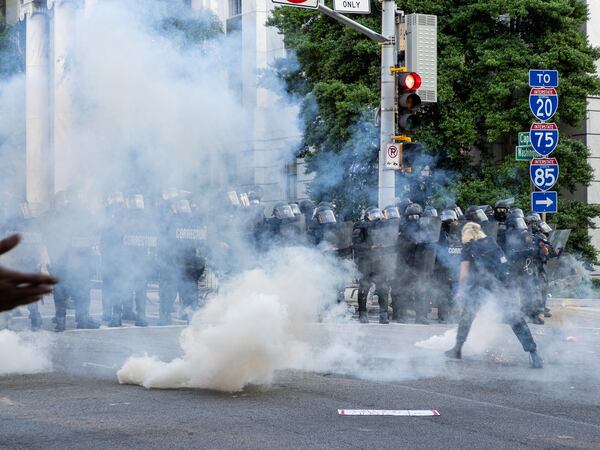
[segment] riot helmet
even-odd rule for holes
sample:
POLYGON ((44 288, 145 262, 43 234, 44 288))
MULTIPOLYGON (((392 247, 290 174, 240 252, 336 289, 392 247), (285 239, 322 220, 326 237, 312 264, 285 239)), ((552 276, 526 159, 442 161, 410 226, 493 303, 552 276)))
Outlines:
POLYGON ((400 214, 403 215, 405 210, 409 205, 413 203, 411 199, 407 198, 399 199, 398 197, 395 202, 396 205, 400 214))
POLYGON ((124 194, 120 191, 116 191, 108 195, 107 200, 107 205, 110 207, 116 208, 121 207, 125 205, 125 198, 124 194))
POLYGON ((400 215, 397 207, 393 205, 392 205, 385 207, 382 213, 386 220, 387 219, 399 219, 400 215))
POLYGON ((297 203, 290 203, 289 205, 293 213, 293 215, 297 217, 302 215, 302 213, 297 203))
POLYGON ((376 207, 370 207, 365 211, 364 216, 364 220, 369 222, 373 222, 378 221, 383 219, 383 215, 380 209, 376 207))
POLYGON ((250 206, 250 201, 248 197, 247 193, 243 193, 239 195, 239 199, 241 204, 244 208, 246 208, 250 206))
POLYGON ((183 215, 192 213, 191 205, 188 199, 184 198, 182 198, 175 200, 172 204, 172 208, 174 213, 183 215))
POLYGON ((332 209, 328 207, 324 206, 319 206, 315 211, 314 216, 317 222, 322 225, 332 223, 336 223, 335 215, 332 209))
POLYGON ((426 217, 438 217, 438 213, 436 209, 434 207, 430 206, 426 206, 423 212, 423 216, 426 217))
POLYGON ((281 202, 279 202, 274 206, 272 216, 280 220, 293 218, 295 216, 294 215, 290 206, 291 205, 281 202))
POLYGON ((135 210, 143 210, 145 206, 144 201, 144 196, 141 194, 134 194, 129 196, 128 196, 126 200, 126 205, 128 209, 135 210))
POLYGON ((510 210, 508 218, 525 218, 523 211, 519 208, 514 208, 510 210))
POLYGON ((488 218, 480 206, 473 205, 468 208, 466 212, 466 216, 467 220, 481 224, 482 223, 488 221, 488 218))
POLYGON ((510 210, 514 205, 514 198, 509 198, 507 199, 503 199, 496 202, 494 206, 494 216, 497 221, 505 221, 507 218, 510 210))
POLYGON ((538 213, 531 211, 525 216, 525 222, 528 224, 538 224, 542 221, 541 217, 538 213))
POLYGON ((484 213, 487 216, 488 220, 494 217, 494 210, 492 207, 492 206, 485 204, 487 205, 480 205, 479 207, 484 213))
POLYGON ((522 217, 513 216, 509 216, 507 220, 506 221, 507 228, 511 229, 520 230, 526 230, 528 229, 527 225, 522 217))
POLYGON ((540 221, 539 226, 540 231, 544 233, 545 234, 549 234, 552 232, 552 228, 544 221, 540 221))
POLYGON ((239 198, 236 192, 237 191, 232 190, 231 191, 227 191, 226 195, 230 205, 231 206, 235 208, 239 208, 241 205, 239 198))
POLYGON ((444 223, 449 223, 458 221, 458 217, 455 210, 453 209, 448 209, 448 208, 443 210, 440 216, 441 221, 444 223))
POLYGON ((255 205, 260 204, 261 198, 257 192, 253 190, 249 190, 247 194, 250 204, 255 205))
POLYGON ((423 214, 423 210, 421 206, 417 203, 411 203, 411 204, 407 206, 404 212, 404 217, 409 221, 418 221, 421 217, 423 214))

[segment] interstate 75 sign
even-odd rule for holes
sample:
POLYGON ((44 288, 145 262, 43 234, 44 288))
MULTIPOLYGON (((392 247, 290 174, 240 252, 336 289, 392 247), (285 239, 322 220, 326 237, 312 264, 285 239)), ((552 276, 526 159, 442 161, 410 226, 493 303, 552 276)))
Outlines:
POLYGON ((530 166, 530 176, 535 186, 542 191, 548 191, 554 186, 558 179, 559 171, 559 166, 556 158, 532 158, 530 166))
POLYGON ((548 156, 557 147, 559 139, 559 131, 557 125, 554 123, 533 123, 530 129, 530 143, 536 152, 543 156, 548 156))
POLYGON ((319 0, 272 0, 273 3, 299 7, 310 8, 317 9, 319 5, 319 0))

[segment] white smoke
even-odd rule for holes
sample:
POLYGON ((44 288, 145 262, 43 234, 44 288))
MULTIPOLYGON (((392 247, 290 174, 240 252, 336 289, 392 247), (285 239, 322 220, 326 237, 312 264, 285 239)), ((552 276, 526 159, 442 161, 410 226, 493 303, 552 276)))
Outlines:
MULTIPOLYGON (((270 384, 276 371, 308 365, 316 356, 309 343, 312 324, 335 304, 337 289, 354 274, 352 266, 327 257, 315 250, 304 248, 286 248, 271 251, 264 259, 259 268, 242 273, 224 286, 220 294, 194 315, 189 327, 182 332, 179 343, 185 355, 169 362, 163 362, 152 356, 131 357, 118 372, 119 383, 139 384, 149 388, 177 388, 186 387, 207 388, 225 391, 237 391, 249 384, 270 384)), ((318 351, 321 356, 330 350, 325 343, 318 351)))
POLYGON ((19 374, 29 374, 50 371, 52 367, 50 356, 50 338, 47 333, 21 334, 8 330, 0 330, 0 362, 0 375, 19 374))

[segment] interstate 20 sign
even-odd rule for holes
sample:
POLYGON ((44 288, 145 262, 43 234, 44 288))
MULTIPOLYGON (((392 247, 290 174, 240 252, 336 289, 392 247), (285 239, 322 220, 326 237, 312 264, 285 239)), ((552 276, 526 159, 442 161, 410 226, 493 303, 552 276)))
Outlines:
POLYGON ((558 97, 556 89, 552 88, 532 88, 530 92, 529 101, 529 105, 532 113, 537 119, 544 122, 549 120, 556 114, 558 107, 558 97))
POLYGON ((530 144, 536 152, 543 156, 547 156, 556 149, 559 139, 559 131, 557 125, 554 123, 533 123, 530 129, 530 144))
POLYGON ((272 0, 273 3, 291 6, 301 7, 308 8, 317 9, 319 5, 319 0, 272 0))

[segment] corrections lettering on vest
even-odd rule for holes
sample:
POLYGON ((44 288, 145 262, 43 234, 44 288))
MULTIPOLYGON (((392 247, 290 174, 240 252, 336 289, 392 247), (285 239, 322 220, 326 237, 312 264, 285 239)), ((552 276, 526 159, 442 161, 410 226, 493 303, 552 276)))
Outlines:
POLYGON ((141 235, 125 235, 123 238, 123 243, 125 246, 138 247, 157 247, 157 236, 141 235))
POLYGON ((175 236, 177 240, 206 240, 207 236, 207 232, 206 228, 177 228, 176 231, 175 236))

